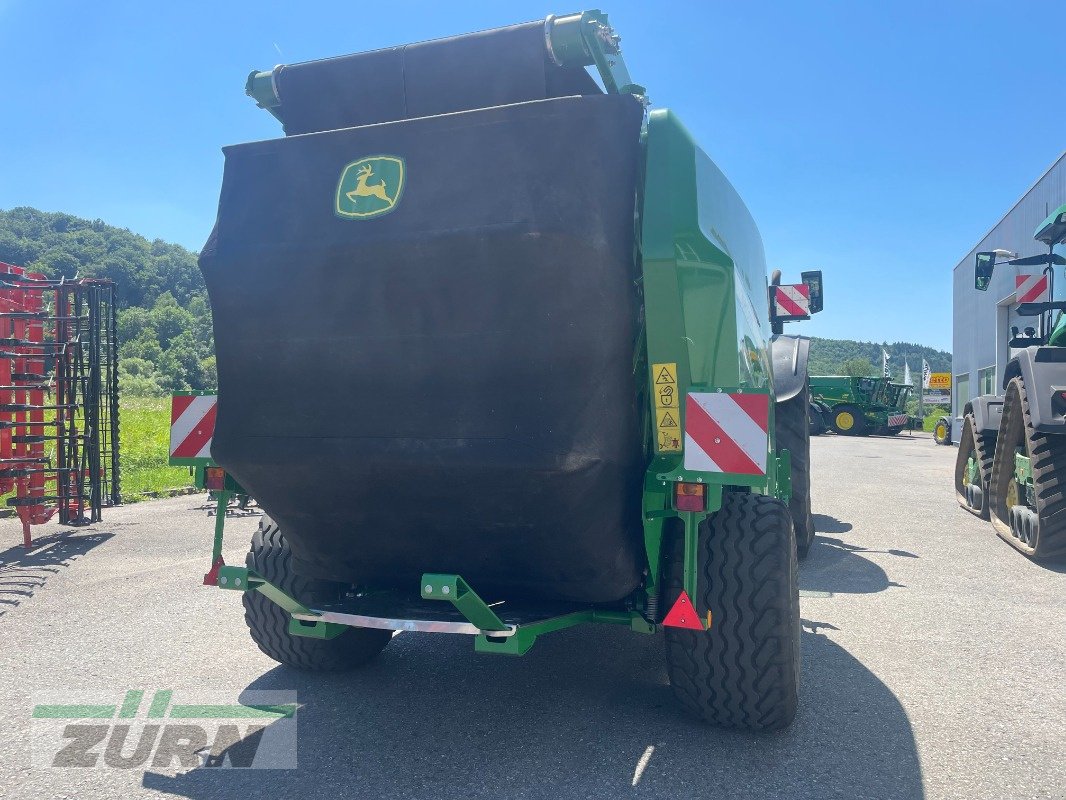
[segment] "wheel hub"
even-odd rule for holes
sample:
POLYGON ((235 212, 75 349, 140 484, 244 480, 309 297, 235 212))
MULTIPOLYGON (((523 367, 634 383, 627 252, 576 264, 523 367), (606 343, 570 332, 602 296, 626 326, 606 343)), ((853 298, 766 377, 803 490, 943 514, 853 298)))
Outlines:
POLYGON ((966 468, 964 471, 962 479, 962 483, 964 487, 970 486, 972 482, 971 477, 973 473, 975 465, 975 460, 972 453, 967 460, 966 468))
POLYGON ((1017 481, 1012 478, 1008 483, 1005 496, 1005 503, 1008 510, 1019 504, 1019 493, 1017 481))
POLYGON ((836 420, 838 428, 842 430, 850 430, 854 425, 854 416, 849 412, 843 411, 838 413, 836 420))

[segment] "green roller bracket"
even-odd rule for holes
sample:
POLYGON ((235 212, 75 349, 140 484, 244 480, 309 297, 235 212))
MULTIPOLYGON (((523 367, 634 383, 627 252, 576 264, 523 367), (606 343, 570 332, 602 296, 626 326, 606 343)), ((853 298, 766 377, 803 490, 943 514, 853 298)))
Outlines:
POLYGON ((276 85, 274 81, 274 70, 268 71, 251 71, 246 82, 245 93, 256 101, 257 106, 268 111, 277 119, 283 122, 279 110, 281 102, 276 90, 276 85))
POLYGON ((559 17, 550 16, 546 21, 546 35, 551 55, 558 65, 570 67, 595 65, 608 93, 632 94, 642 97, 646 95, 646 89, 632 81, 622 56, 620 45, 621 38, 609 24, 607 14, 596 9, 559 17))

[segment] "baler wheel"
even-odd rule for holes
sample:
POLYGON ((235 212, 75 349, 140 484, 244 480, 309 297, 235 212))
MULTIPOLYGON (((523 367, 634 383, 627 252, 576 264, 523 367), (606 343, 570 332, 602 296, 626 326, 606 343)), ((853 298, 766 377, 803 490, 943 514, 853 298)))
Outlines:
POLYGON ((863 435, 866 431, 866 420, 862 410, 854 406, 845 405, 833 408, 831 424, 834 431, 841 435, 863 435))
MULTIPOLYGON (((1026 388, 1022 379, 1016 376, 1007 385, 998 439, 992 463, 988 502, 992 523, 999 536, 1026 555, 1035 559, 1051 558, 1066 554, 1066 435, 1039 432, 1032 425, 1026 388), (1008 506, 1008 493, 1015 476, 1015 452, 1019 448, 1028 453, 1031 463, 1035 500, 1035 518, 1024 513, 1012 512, 1008 506), (1023 531, 1018 529, 1022 522, 1026 523, 1023 531)), ((1025 492, 1015 485, 1014 491, 1016 504, 1028 507, 1025 492)))
MULTIPOLYGON (((775 498, 761 495, 725 492, 721 509, 700 525, 698 547, 699 568, 698 587, 694 604, 704 620, 710 611, 711 627, 703 631, 671 627, 665 629, 668 671, 675 696, 688 711, 717 726, 769 731, 787 728, 796 714, 800 668, 800 627, 797 565, 793 528, 787 506, 775 498)), ((666 595, 673 601, 683 584, 683 536, 674 536, 670 542, 666 595)))
MULTIPOLYGON (((330 640, 290 635, 288 631, 290 614, 256 590, 244 592, 245 619, 253 639, 264 654, 281 663, 300 670, 322 672, 347 670, 363 665, 377 655, 390 641, 393 632, 379 629, 351 628, 330 640)), ((304 604, 338 598, 346 585, 300 577, 292 571, 290 548, 276 523, 264 515, 253 538, 246 565, 269 582, 304 604)))
POLYGON ((775 430, 778 450, 786 449, 790 453, 792 495, 788 505, 794 526, 798 557, 803 560, 808 554, 815 538, 815 532, 811 509, 810 484, 810 447, 808 410, 809 406, 809 388, 805 385, 801 393, 787 401, 777 404, 775 412, 775 430))

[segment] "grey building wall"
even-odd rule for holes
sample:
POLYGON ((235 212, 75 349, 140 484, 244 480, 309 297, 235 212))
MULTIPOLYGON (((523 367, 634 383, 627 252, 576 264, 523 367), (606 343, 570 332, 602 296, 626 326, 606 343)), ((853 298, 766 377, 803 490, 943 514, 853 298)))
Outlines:
MULTIPOLYGON (((1010 325, 1034 325, 1035 318, 1018 319, 1014 313, 1015 277, 1021 269, 1028 272, 1038 268, 997 267, 988 290, 982 293, 974 288, 974 259, 977 252, 1004 248, 1025 257, 1046 251, 1045 247, 1032 238, 1035 229, 1056 208, 1066 203, 1066 153, 1065 151, 1009 211, 970 251, 953 269, 953 290, 952 409, 957 424, 952 426, 953 439, 957 442, 961 431, 962 409, 968 399, 983 393, 979 384, 980 371, 994 366, 993 394, 1001 394, 1003 374, 1010 355, 1006 342, 1010 325)), ((1066 297, 1066 280, 1060 267, 1055 274, 1055 299, 1066 297)), ((1066 254, 1061 247, 1055 250, 1066 254)))

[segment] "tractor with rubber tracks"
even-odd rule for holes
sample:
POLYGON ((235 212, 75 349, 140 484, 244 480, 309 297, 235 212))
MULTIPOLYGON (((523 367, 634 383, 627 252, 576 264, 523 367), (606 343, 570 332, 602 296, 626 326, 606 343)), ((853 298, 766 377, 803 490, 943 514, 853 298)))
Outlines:
POLYGON ((398 632, 469 635, 477 653, 521 656, 544 634, 594 622, 664 637, 671 683, 681 705, 709 723, 752 729, 785 728, 795 715, 801 670, 797 562, 812 546, 806 339, 779 330, 821 309, 821 273, 811 271, 798 285, 768 281, 760 233, 738 194, 672 111, 650 108, 645 89, 632 81, 606 14, 590 11, 471 34, 252 72, 245 91, 283 124, 285 137, 227 147, 217 224, 200 256, 213 313, 219 384, 217 399, 180 398, 173 417, 184 441, 171 444, 176 462, 202 466, 219 505, 208 585, 241 592, 251 637, 263 652, 290 668, 348 670, 373 659, 398 632), (252 496, 266 512, 244 565, 224 561, 225 504, 233 492, 252 496))
MULTIPOLYGON (((1066 302, 1055 299, 1055 267, 1066 265, 1066 258, 1055 251, 1066 245, 1066 204, 1052 212, 1037 228, 1033 238, 1048 248, 1046 253, 1018 258, 1004 250, 979 252, 975 258, 975 289, 987 292, 995 267, 1037 268, 1036 275, 1046 281, 1045 299, 1018 304, 1017 317, 1033 319, 1033 325, 1011 327, 1007 338, 1011 353, 1002 380, 1003 394, 978 396, 965 405, 954 478, 957 498, 961 507, 991 522, 997 534, 1027 556, 1040 559, 1066 555, 1066 314, 1066 302)), ((1019 285, 1027 276, 1019 276, 1019 285)))

